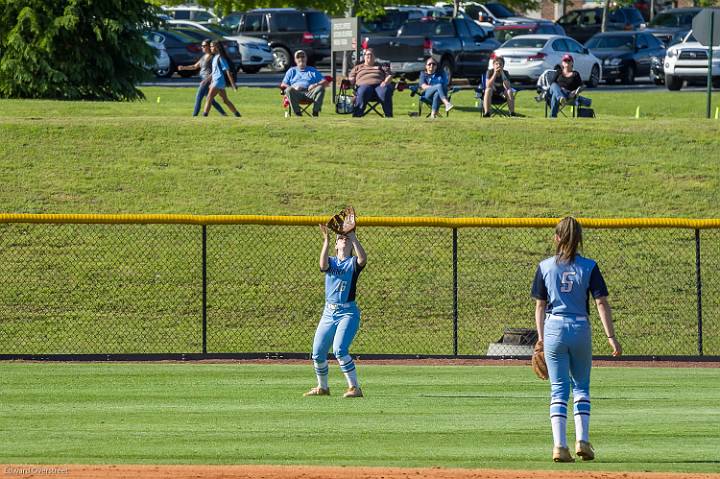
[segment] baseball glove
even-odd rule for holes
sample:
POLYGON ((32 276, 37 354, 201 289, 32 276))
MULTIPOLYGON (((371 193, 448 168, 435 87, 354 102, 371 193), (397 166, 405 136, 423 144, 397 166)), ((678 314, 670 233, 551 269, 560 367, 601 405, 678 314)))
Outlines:
POLYGON ((331 217, 327 224, 328 228, 338 234, 345 235, 355 230, 356 225, 355 222, 355 211, 352 206, 348 206, 337 214, 331 217))
POLYGON ((549 378, 548 374, 547 365, 545 359, 544 350, 542 341, 538 341, 535 346, 534 351, 532 357, 532 368, 536 375, 541 379, 546 380, 549 378))

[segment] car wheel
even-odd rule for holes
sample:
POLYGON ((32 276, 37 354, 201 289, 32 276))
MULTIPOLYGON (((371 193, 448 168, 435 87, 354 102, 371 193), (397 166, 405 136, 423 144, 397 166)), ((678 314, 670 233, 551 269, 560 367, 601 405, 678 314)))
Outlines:
POLYGON ((719 89, 720 87, 720 77, 713 77, 712 82, 713 88, 719 89))
POLYGON ((653 80, 655 85, 657 85, 659 86, 664 84, 663 78, 658 76, 655 76, 653 80))
POLYGON ((635 81, 635 69, 633 65, 628 65, 626 69, 623 74, 622 81, 622 83, 627 84, 633 84, 635 81))
POLYGON ((273 62, 271 65, 271 69, 275 72, 285 72, 290 68, 291 64, 291 57, 289 51, 283 47, 273 47, 272 51, 273 57, 273 62))
POLYGON ((588 83, 589 88, 597 88, 600 82, 600 70, 598 66, 599 65, 594 65, 592 68, 590 75, 590 79, 588 83))
POLYGON ((447 78, 449 84, 451 83, 453 74, 453 68, 452 61, 447 58, 443 58, 440 63, 440 65, 439 70, 444 72, 447 78))
POLYGON ((247 74, 255 74, 259 72, 261 68, 260 66, 245 66, 241 67, 243 72, 247 74))
POLYGON ((673 75, 669 75, 665 74, 665 82, 667 89, 673 91, 677 91, 681 89, 683 84, 683 80, 673 75))
POLYGON ((158 77, 165 78, 171 78, 175 70, 175 66, 173 62, 171 60, 167 69, 159 69, 155 71, 156 76, 158 77))

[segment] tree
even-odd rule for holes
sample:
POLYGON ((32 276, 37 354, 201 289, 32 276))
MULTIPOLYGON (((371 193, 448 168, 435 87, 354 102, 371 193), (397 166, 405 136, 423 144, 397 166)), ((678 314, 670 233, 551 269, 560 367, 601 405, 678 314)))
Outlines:
POLYGON ((141 0, 0 0, 0 97, 102 100, 131 100, 145 97, 135 86, 149 75, 149 66, 154 65, 154 54, 143 38, 142 29, 157 23, 157 8, 141 0))

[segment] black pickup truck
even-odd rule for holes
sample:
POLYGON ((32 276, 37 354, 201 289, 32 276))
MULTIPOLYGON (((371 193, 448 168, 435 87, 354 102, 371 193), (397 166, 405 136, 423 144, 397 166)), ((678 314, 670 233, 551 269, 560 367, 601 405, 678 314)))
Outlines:
POLYGON ((363 39, 362 45, 363 49, 372 48, 379 63, 390 63, 392 72, 412 79, 416 78, 424 67, 425 59, 431 56, 437 60, 450 79, 454 76, 463 77, 473 80, 479 79, 487 70, 490 54, 501 45, 493 36, 492 31, 487 31, 465 16, 455 18, 426 18, 408 21, 401 26, 395 36, 370 36, 363 39))

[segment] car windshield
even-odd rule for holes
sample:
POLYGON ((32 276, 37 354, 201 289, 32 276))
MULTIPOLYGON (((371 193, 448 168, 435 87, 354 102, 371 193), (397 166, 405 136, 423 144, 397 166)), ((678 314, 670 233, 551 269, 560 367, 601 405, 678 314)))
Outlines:
POLYGON ((409 12, 391 11, 382 16, 375 19, 365 20, 364 25, 370 32, 391 31, 397 31, 403 23, 409 18, 409 12))
POLYGON ((519 37, 509 40, 503 44, 502 44, 500 48, 525 48, 540 49, 544 47, 548 40, 541 38, 527 38, 519 37))
POLYGON ((314 33, 319 32, 329 32, 331 28, 331 23, 328 16, 321 12, 307 12, 306 15, 308 19, 309 30, 314 33))
POLYGON ((633 37, 628 35, 613 35, 608 36, 596 36, 592 38, 586 43, 586 47, 590 49, 611 49, 615 50, 620 49, 624 49, 631 50, 633 47, 633 37))
POLYGON ((229 29, 225 27, 218 24, 212 23, 201 23, 201 25, 209 30, 213 33, 223 36, 232 35, 233 32, 229 29))
POLYGON ((650 23, 650 27, 685 27, 689 28, 691 26, 693 18, 697 12, 665 12, 657 15, 650 23))
POLYGON ((494 29, 494 35, 497 40, 501 42, 504 42, 509 40, 520 35, 526 35, 531 33, 531 27, 525 27, 521 28, 501 29, 494 29))
POLYGON ((506 18, 518 15, 513 11, 507 7, 500 3, 488 3, 484 6, 497 18, 506 18))

